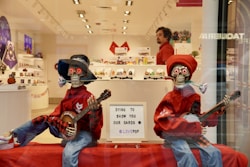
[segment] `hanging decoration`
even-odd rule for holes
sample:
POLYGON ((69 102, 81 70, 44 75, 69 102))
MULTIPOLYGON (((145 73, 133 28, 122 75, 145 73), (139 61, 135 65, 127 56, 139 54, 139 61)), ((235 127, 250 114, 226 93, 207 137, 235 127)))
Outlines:
POLYGON ((10 28, 7 20, 6 17, 2 16, 0 18, 0 59, 2 59, 5 49, 7 42, 7 41, 11 41, 11 37, 10 28))
POLYGON ((7 67, 8 65, 11 70, 17 63, 17 58, 15 53, 14 44, 13 42, 9 41, 7 41, 7 43, 3 56, 2 60, 5 65, 6 65, 7 67))
POLYGON ((126 40, 121 46, 122 47, 128 48, 127 49, 128 52, 130 49, 128 44, 126 40))
MULTIPOLYGON (((114 54, 115 54, 115 50, 118 46, 119 47, 115 42, 113 41, 110 46, 109 50, 114 54)), ((120 47, 124 48, 126 48, 127 52, 128 50, 129 52, 130 48, 128 44, 126 40, 120 47)))
POLYGON ((32 54, 32 38, 29 36, 25 34, 24 37, 24 50, 25 50, 27 54, 32 54))
POLYGON ((110 46, 109 50, 114 54, 115 54, 115 48, 119 46, 113 41, 110 46))
POLYGON ((34 98, 40 98, 46 95, 47 93, 48 95, 48 88, 47 88, 40 93, 34 94, 32 92, 31 96, 34 98))

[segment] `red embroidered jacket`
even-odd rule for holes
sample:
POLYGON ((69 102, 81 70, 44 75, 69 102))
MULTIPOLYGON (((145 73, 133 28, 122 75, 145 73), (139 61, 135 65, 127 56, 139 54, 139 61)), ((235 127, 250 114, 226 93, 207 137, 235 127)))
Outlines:
MULTIPOLYGON (((181 116, 182 114, 191 112, 192 109, 198 116, 201 115, 200 106, 200 95, 195 92, 191 86, 186 86, 181 89, 175 87, 173 91, 167 93, 158 106, 155 111, 154 120, 155 124, 154 129, 155 133, 163 139, 162 133, 163 131, 172 136, 179 137, 186 137, 197 138, 201 136, 202 130, 200 122, 189 122, 181 116)), ((216 126, 218 122, 218 115, 214 113, 214 114, 210 115, 208 119, 201 124, 204 126, 216 126)))
MULTIPOLYGON (((57 118, 61 116, 61 114, 65 111, 74 111, 77 113, 81 112, 81 110, 82 110, 88 106, 87 101, 88 98, 92 95, 87 89, 85 86, 81 86, 77 88, 72 88, 68 89, 64 98, 61 102, 50 115, 49 117, 53 117, 57 118)), ((94 138, 95 139, 99 139, 101 135, 101 129, 103 125, 103 120, 102 107, 98 110, 94 111, 90 111, 86 114, 77 122, 77 126, 78 130, 83 130, 91 132, 94 138)))

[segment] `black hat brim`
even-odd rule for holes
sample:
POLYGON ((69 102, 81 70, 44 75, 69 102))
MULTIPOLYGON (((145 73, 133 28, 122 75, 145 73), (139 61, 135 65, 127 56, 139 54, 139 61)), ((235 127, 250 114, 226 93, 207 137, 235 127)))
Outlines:
POLYGON ((68 76, 68 72, 69 66, 74 66, 79 67, 87 74, 86 76, 82 76, 80 79, 85 83, 83 84, 87 84, 97 79, 96 77, 89 69, 86 65, 76 60, 68 59, 60 59, 58 62, 58 71, 59 75, 61 75, 64 79, 69 80, 70 80, 70 76, 68 76))

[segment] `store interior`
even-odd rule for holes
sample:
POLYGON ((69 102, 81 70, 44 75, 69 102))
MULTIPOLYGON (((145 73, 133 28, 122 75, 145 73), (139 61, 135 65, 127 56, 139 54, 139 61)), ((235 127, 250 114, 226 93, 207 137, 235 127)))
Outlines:
MULTIPOLYGON (((167 0, 147 1, 133 1, 132 6, 126 4, 126 0, 91 1, 87 0, 78 6, 70 0, 66 1, 56 0, 51 1, 31 0, 0 0, 0 17, 7 21, 10 35, 5 37, 9 39, 14 46, 14 51, 18 61, 14 67, 8 67, 0 75, 0 104, 6 112, 14 112, 1 117, 0 133, 3 133, 41 114, 48 114, 52 112, 55 106, 59 104, 70 84, 63 87, 58 87, 58 74, 55 66, 59 59, 68 59, 71 55, 82 53, 87 55, 91 61, 90 69, 99 79, 86 87, 98 97, 105 89, 109 89, 113 92, 110 98, 102 102, 104 110, 104 124, 100 142, 110 142, 110 105, 115 104, 132 106, 137 104, 142 105, 144 110, 145 132, 142 141, 162 143, 162 140, 153 132, 153 114, 158 103, 167 92, 172 89, 173 83, 165 78, 167 77, 165 65, 156 65, 155 56, 160 46, 156 42, 155 32, 158 27, 163 26, 169 27, 173 31, 183 35, 183 39, 170 41, 175 48, 175 54, 193 54, 198 63, 198 67, 192 78, 196 83, 208 83, 208 89, 205 95, 201 93, 202 101, 202 109, 206 111, 218 102, 218 94, 230 93, 238 89, 244 92, 241 97, 229 106, 226 116, 225 133, 225 144, 244 153, 249 157, 250 149, 244 146, 250 138, 249 121, 248 79, 249 59, 246 51, 239 45, 243 42, 236 38, 227 42, 225 57, 226 73, 226 78, 223 84, 224 88, 221 92, 218 88, 216 79, 217 75, 218 46, 214 40, 205 39, 201 34, 217 32, 218 4, 206 0, 191 4, 181 3, 183 1, 167 0), (8 80, 14 71, 17 83, 9 85, 8 80), (243 58, 237 55, 238 51, 245 52, 243 58), (126 10, 132 12, 127 16, 123 15, 126 10), (16 110, 20 111, 16 117, 16 110), (83 13, 83 17, 77 16, 83 13), (10 102, 15 105, 9 106, 10 102), (111 48, 116 45, 116 49, 111 48), (19 119, 9 119, 14 117, 19 119)), ((227 2, 228 18, 228 32, 237 33, 244 33, 246 38, 248 34, 240 28, 237 29, 236 19, 237 15, 236 8, 237 0, 227 2)), ((47 130, 44 134, 38 136, 34 141, 44 143, 57 143, 61 140, 52 137, 47 130)), ((218 128, 209 128, 206 135, 212 142, 217 143, 218 128)), ((198 86, 193 87, 200 93, 198 86)), ((238 4, 243 3, 238 0, 238 4)), ((2 37, 1 42, 5 41, 2 37)))

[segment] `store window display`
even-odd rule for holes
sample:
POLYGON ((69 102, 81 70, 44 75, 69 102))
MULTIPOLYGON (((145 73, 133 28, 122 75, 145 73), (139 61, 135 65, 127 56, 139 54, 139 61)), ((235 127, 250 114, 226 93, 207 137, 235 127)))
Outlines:
POLYGON ((51 134, 58 138, 63 138, 62 143, 64 147, 62 158, 62 166, 78 166, 78 155, 83 148, 90 146, 95 146, 97 142, 101 135, 101 131, 103 124, 103 120, 102 107, 100 103, 96 100, 92 93, 88 91, 86 85, 97 79, 94 75, 89 69, 88 67, 90 63, 88 57, 84 55, 74 55, 69 59, 63 59, 59 60, 58 65, 58 73, 61 75, 59 83, 61 87, 67 82, 71 82, 71 88, 67 90, 66 94, 61 102, 54 110, 50 115, 42 115, 35 118, 27 122, 21 126, 10 131, 10 134, 0 138, 0 146, 8 143, 16 139, 18 145, 23 146, 27 145, 31 140, 44 131, 49 128, 51 134), (66 111, 73 111, 77 114, 81 113, 84 108, 88 107, 88 112, 79 119, 76 124, 77 126, 70 125, 71 122, 62 120, 66 111))
POLYGON ((212 127, 217 125, 218 121, 218 117, 224 113, 225 107, 229 104, 230 96, 226 95, 223 100, 223 105, 205 119, 201 121, 201 117, 205 114, 200 111, 200 95, 189 85, 193 73, 195 72, 197 65, 196 59, 189 55, 172 55, 167 62, 167 73, 173 79, 174 85, 173 90, 167 93, 159 104, 155 111, 154 120, 155 123, 154 130, 157 135, 165 140, 164 145, 166 146, 170 146, 174 154, 178 167, 188 166, 193 167, 198 166, 197 161, 192 153, 191 148, 198 148, 200 151, 202 166, 216 167, 223 166, 221 153, 219 149, 215 147, 204 137, 203 132, 205 126, 212 127))

